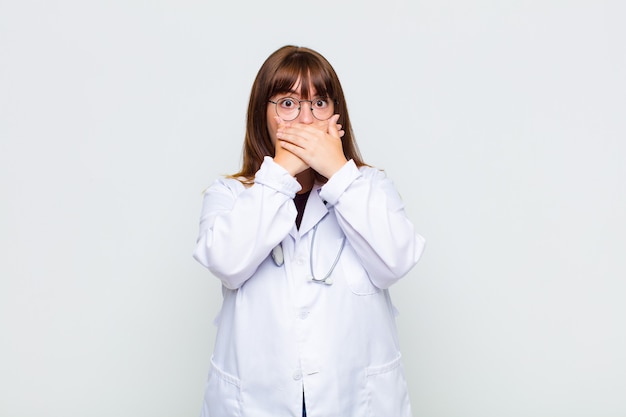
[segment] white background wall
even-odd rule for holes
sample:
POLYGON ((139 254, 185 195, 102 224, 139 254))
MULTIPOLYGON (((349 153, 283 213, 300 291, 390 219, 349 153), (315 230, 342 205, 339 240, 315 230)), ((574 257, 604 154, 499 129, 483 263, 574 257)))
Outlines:
POLYGON ((626 52, 625 7, 622 1, 497 0, 296 2, 271 0, 252 2, 98 0, 0 1, 0 416, 35 416, 197 416, 215 334, 211 321, 221 302, 218 282, 192 260, 203 188, 219 175, 238 170, 248 92, 259 66, 272 51, 287 43, 315 47, 333 63, 344 85, 357 137, 367 161, 388 171, 406 201, 409 214, 429 243, 422 262, 391 291, 401 313, 398 321, 415 417, 626 416, 626 189, 626 52))

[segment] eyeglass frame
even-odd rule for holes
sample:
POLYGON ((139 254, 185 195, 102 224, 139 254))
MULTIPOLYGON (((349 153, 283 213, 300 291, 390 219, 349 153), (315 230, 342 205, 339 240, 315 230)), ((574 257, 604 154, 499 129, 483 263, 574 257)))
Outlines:
POLYGON ((278 101, 281 100, 290 99, 294 101, 294 102, 298 102, 298 111, 295 117, 289 120, 285 119, 283 120, 288 121, 292 121, 298 118, 301 112, 302 105, 300 104, 303 102, 309 102, 311 105, 310 109, 312 114, 314 118, 318 120, 323 121, 330 119, 334 115, 335 107, 339 102, 335 99, 320 97, 316 97, 310 100, 299 100, 293 97, 289 96, 284 96, 286 97, 281 97, 277 99, 277 101, 268 100, 268 102, 275 105, 275 111, 278 117, 282 117, 278 113, 278 101), (333 104, 333 112, 328 118, 324 119, 319 119, 316 115, 315 117, 315 112, 312 106, 313 102, 318 99, 327 100, 333 104))

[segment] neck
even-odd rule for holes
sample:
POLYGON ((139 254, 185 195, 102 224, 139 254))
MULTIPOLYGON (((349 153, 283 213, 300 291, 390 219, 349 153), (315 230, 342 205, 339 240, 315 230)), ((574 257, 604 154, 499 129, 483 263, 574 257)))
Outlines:
POLYGON ((313 186, 315 181, 314 171, 310 168, 296 175, 296 180, 298 181, 302 188, 298 193, 299 194, 305 193, 311 190, 313 186))

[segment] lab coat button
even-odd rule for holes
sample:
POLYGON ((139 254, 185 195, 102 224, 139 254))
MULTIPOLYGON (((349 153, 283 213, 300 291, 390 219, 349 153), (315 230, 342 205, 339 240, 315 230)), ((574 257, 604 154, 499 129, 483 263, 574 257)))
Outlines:
POLYGON ((301 370, 296 370, 293 374, 293 379, 297 381, 301 379, 302 378, 302 374, 301 370))
POLYGON ((303 265, 305 263, 304 258, 301 257, 297 259, 296 263, 299 265, 303 265))
POLYGON ((299 313, 298 317, 303 320, 307 318, 309 314, 309 312, 308 311, 304 311, 299 313))

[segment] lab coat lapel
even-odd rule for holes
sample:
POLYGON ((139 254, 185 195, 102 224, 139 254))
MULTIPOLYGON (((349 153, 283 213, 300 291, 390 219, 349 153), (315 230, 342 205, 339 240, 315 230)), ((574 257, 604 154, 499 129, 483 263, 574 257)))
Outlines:
POLYGON ((328 210, 322 199, 319 195, 321 189, 321 185, 316 185, 312 190, 307 201, 302 222, 300 226, 299 233, 302 236, 315 226, 328 212, 328 210))

